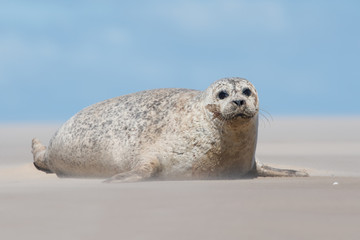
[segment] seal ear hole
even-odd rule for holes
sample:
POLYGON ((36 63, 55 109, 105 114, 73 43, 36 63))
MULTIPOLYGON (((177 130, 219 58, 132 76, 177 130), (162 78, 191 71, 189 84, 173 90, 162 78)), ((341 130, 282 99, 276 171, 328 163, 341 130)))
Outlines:
POLYGON ((246 96, 249 97, 252 93, 250 89, 249 88, 245 88, 242 93, 246 96))
POLYGON ((220 91, 218 94, 218 98, 222 100, 223 99, 224 99, 230 95, 225 91, 220 91))

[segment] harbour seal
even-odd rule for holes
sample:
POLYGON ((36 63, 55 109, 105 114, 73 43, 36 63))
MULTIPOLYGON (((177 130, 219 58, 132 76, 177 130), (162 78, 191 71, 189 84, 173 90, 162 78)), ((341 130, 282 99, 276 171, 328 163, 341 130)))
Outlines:
POLYGON ((68 120, 53 136, 47 148, 36 138, 32 140, 32 151, 36 168, 49 173, 55 173, 60 177, 103 178, 107 178, 106 182, 125 182, 145 180, 150 178, 169 179, 185 179, 238 178, 250 173, 262 176, 298 176, 303 174, 297 171, 291 170, 274 169, 267 166, 256 164, 255 160, 258 126, 259 100, 256 89, 248 80, 241 78, 223 78, 213 83, 204 91, 184 89, 160 89, 144 91, 114 98, 95 104, 84 109, 68 120))

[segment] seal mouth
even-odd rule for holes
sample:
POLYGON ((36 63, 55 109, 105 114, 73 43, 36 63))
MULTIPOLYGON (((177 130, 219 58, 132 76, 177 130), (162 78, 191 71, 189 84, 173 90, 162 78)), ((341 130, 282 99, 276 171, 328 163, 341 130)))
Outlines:
POLYGON ((237 114, 225 116, 223 116, 225 120, 231 120, 240 119, 238 118, 243 119, 249 119, 253 118, 255 114, 243 113, 237 113, 237 114))
POLYGON ((220 119, 221 120, 227 120, 244 119, 250 119, 254 117, 257 113, 258 112, 256 108, 255 111, 248 110, 247 112, 245 109, 245 111, 238 113, 234 112, 222 114, 218 106, 214 104, 209 104, 205 107, 213 114, 213 119, 216 118, 220 119))
POLYGON ((258 112, 256 108, 255 111, 251 111, 251 110, 246 111, 246 110, 239 113, 233 113, 232 115, 228 115, 227 120, 242 119, 250 119, 254 117, 255 115, 256 117, 257 112, 258 112))
POLYGON ((236 114, 233 118, 241 118, 248 119, 253 117, 253 115, 242 113, 238 113, 240 114, 236 114))

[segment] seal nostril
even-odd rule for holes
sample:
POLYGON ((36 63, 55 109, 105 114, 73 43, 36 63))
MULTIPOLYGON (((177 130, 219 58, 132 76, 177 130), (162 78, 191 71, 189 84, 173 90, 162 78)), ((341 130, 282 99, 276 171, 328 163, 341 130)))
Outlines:
POLYGON ((235 103, 237 106, 241 106, 245 104, 245 100, 234 100, 233 103, 235 103))

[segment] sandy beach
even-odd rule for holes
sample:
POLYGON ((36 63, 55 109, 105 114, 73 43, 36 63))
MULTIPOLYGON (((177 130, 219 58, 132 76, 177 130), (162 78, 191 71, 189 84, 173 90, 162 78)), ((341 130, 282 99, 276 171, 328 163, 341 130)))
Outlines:
POLYGON ((47 143, 60 124, 0 124, 0 239, 103 239, 107 238, 128 239, 360 239, 360 117, 317 118, 303 117, 275 117, 271 121, 262 120, 260 125, 257 157, 261 162, 279 167, 302 169, 306 169, 311 176, 306 178, 268 178, 202 181, 155 181, 121 184, 104 184, 98 179, 60 179, 53 175, 40 172, 33 167, 30 149, 31 138, 38 137, 42 142, 47 143))

